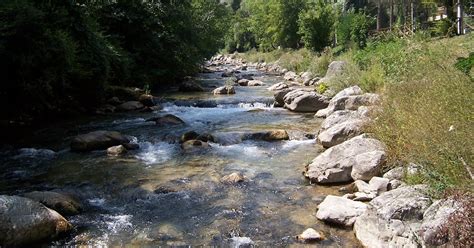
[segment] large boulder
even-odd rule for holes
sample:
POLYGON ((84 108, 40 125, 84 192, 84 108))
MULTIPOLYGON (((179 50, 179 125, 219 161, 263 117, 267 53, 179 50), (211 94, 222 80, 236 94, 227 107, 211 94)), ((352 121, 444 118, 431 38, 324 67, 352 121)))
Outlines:
POLYGON ((367 121, 363 119, 351 119, 335 125, 325 130, 321 131, 318 135, 318 142, 325 148, 329 148, 339 144, 362 133, 362 130, 365 125, 367 121))
POLYGON ((341 197, 336 196, 328 195, 324 200, 318 207, 318 210, 315 216, 319 219, 332 224, 340 225, 349 227, 353 225, 357 217, 363 214, 367 210, 367 205, 363 203, 354 201, 341 197))
POLYGON ((179 91, 184 92, 203 92, 204 90, 204 88, 196 82, 194 81, 184 81, 179 87, 179 91))
POLYGON ((354 226, 354 231, 358 240, 366 247, 382 248, 383 247, 421 247, 422 243, 418 233, 424 213, 431 204, 431 200, 428 195, 426 186, 421 185, 402 187, 386 192, 372 200, 368 205, 367 211, 356 219, 354 226))
POLYGON ((378 104, 380 101, 380 95, 371 93, 367 93, 362 95, 351 95, 347 96, 335 97, 330 101, 328 107, 317 112, 315 117, 326 117, 338 110, 356 110, 362 106, 370 106, 378 104))
POLYGON ((93 132, 76 136, 71 142, 71 150, 78 152, 84 152, 98 150, 103 150, 108 148, 112 146, 115 146, 130 143, 130 141, 127 137, 123 135, 118 132, 112 131, 96 131, 93 132))
POLYGON ((370 138, 365 135, 360 135, 338 145, 332 147, 325 151, 314 159, 308 166, 305 174, 312 182, 321 183, 340 183, 349 182, 353 180, 370 180, 373 176, 377 176, 385 163, 386 154, 385 156, 384 146, 380 141, 370 138))
POLYGON ((214 95, 225 95, 234 94, 236 93, 235 90, 234 86, 229 86, 229 85, 227 86, 223 86, 215 89, 213 92, 214 95))
POLYGON ((176 116, 169 114, 166 115, 152 118, 151 118, 145 121, 149 122, 153 121, 154 122, 158 125, 161 126, 170 126, 181 125, 185 123, 183 120, 176 116))
POLYGON ((27 198, 15 196, 10 196, 0 195, 0 246, 14 246, 37 245, 39 242, 55 238, 62 234, 66 233, 71 230, 72 226, 68 221, 57 212, 46 207, 42 204, 27 198))
POLYGON ((287 88, 275 92, 274 95, 274 107, 284 107, 285 103, 284 101, 284 97, 293 90, 289 88, 287 88))
POLYGON ((284 96, 284 100, 285 104, 284 107, 292 111, 297 112, 317 112, 318 110, 326 108, 328 106, 329 100, 326 96, 321 95, 313 91, 298 89, 290 92, 284 96))
POLYGON ((117 106, 117 110, 120 111, 126 112, 127 111, 131 111, 143 109, 145 107, 141 102, 137 101, 130 101, 123 103, 117 106))
POLYGON ((82 206, 80 202, 72 196, 55 192, 49 191, 33 191, 35 192, 30 192, 23 195, 25 197, 41 203, 45 205, 45 206, 54 210, 61 214, 66 216, 79 214, 82 210, 82 206))
POLYGON ((327 82, 336 77, 339 76, 343 75, 347 69, 348 64, 344 61, 334 61, 329 64, 325 77, 320 81, 327 82))
POLYGON ((250 80, 246 79, 241 79, 237 81, 237 84, 240 86, 248 86, 248 84, 250 80))

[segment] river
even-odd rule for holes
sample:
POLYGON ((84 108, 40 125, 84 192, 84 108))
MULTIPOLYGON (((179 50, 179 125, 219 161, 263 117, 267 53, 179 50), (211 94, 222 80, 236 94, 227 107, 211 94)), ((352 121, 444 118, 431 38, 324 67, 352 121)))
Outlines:
POLYGON ((19 194, 35 190, 58 190, 73 193, 81 199, 85 207, 83 214, 67 218, 75 227, 71 234, 47 245, 134 246, 236 246, 240 240, 232 237, 250 237, 257 246, 305 246, 296 241, 295 236, 311 227, 323 233, 327 238, 318 244, 325 247, 358 247, 351 230, 330 227, 317 220, 315 216, 318 204, 329 194, 339 195, 337 186, 327 187, 312 185, 301 175, 304 168, 321 150, 316 141, 306 134, 316 134, 321 121, 308 114, 293 113, 285 109, 272 107, 273 94, 266 88, 283 80, 278 76, 262 73, 252 68, 241 73, 255 74, 255 78, 267 83, 265 87, 236 87, 236 94, 228 96, 215 96, 210 93, 214 88, 225 84, 226 79, 220 76, 221 72, 199 74, 197 77, 207 91, 202 93, 182 93, 172 90, 159 96, 163 110, 152 113, 120 113, 69 122, 39 130, 30 139, 28 147, 35 148, 2 151, 0 170, 0 194, 19 194), (122 157, 110 157, 103 151, 88 153, 73 153, 69 151, 69 142, 75 135, 98 130, 114 130, 135 137, 141 148, 122 157), (211 143, 211 149, 195 153, 184 153, 177 141, 180 135, 188 131, 211 134, 216 137, 216 143, 211 143), (239 134, 244 132, 265 131, 275 129, 288 130, 290 141, 269 142, 250 140, 242 141, 239 134), (176 115, 185 121, 186 125, 167 128, 160 127, 144 120, 165 113, 176 115), (237 185, 222 184, 219 178, 234 172, 240 172, 248 179, 244 183, 237 185))

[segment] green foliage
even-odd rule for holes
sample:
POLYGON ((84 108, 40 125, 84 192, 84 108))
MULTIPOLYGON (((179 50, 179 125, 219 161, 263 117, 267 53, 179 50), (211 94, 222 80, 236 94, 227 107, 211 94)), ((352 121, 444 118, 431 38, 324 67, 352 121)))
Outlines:
POLYGON ((354 10, 350 10, 345 13, 341 14, 338 21, 336 25, 337 35, 337 40, 338 44, 351 48, 363 48, 367 45, 369 29, 374 22, 374 19, 367 15, 363 12, 355 12, 354 10))
POLYGON ((223 47, 225 35, 228 29, 228 21, 231 10, 213 0, 171 1, 81 1, 81 5, 75 1, 5 0, 0 2, 0 57, 1 71, 4 77, 0 93, 2 104, 2 112, 7 114, 6 118, 15 117, 20 113, 30 116, 46 118, 45 112, 53 115, 74 110, 91 110, 103 101, 105 89, 109 85, 138 86, 150 85, 151 88, 172 82, 186 75, 197 71, 200 63, 223 47))
POLYGON ((320 84, 319 84, 317 88, 317 92, 320 94, 324 94, 329 88, 327 84, 326 83, 322 83, 320 84))
POLYGON ((455 35, 456 30, 455 25, 455 23, 449 19, 443 19, 439 21, 437 21, 435 22, 433 27, 431 29, 432 35, 435 36, 451 37, 455 35))
POLYGON ((471 79, 473 75, 471 73, 474 67, 474 52, 471 52, 468 58, 459 58, 457 59, 457 63, 455 64, 456 68, 460 70, 466 74, 471 76, 471 79))
POLYGON ((9 116, 17 116, 21 113, 29 113, 37 116, 46 112, 63 112, 73 108, 88 108, 98 103, 110 74, 110 61, 114 60, 115 55, 109 47, 109 43, 101 36, 97 29, 96 24, 84 9, 68 1, 53 1, 47 2, 20 0, 4 0, 0 5, 0 68, 3 79, 1 90, 2 112, 9 116))
POLYGON ((331 44, 331 36, 334 23, 334 14, 332 6, 328 4, 321 0, 311 3, 309 8, 304 11, 300 13, 298 24, 299 24, 299 33, 302 37, 302 40, 305 46, 310 49, 318 52, 323 50, 327 46, 331 44))

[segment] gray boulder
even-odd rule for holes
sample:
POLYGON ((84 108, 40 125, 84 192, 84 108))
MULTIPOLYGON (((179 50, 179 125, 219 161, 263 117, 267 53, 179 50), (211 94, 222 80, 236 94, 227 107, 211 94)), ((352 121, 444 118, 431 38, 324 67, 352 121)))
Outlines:
POLYGON ((50 191, 44 191, 42 192, 36 191, 28 193, 22 195, 25 197, 41 203, 45 205, 45 206, 54 210, 61 214, 66 216, 75 215, 79 214, 82 210, 82 204, 78 200, 73 197, 69 195, 50 191))
POLYGON ((351 95, 347 96, 335 97, 330 101, 328 107, 317 112, 315 117, 326 117, 338 110, 356 110, 362 106, 370 106, 378 104, 380 101, 380 95, 371 93, 367 93, 362 95, 351 95))
POLYGON ((10 196, 0 195, 0 245, 5 246, 15 246, 36 245, 41 241, 53 239, 71 230, 72 226, 68 221, 57 212, 46 207, 42 204, 27 198, 15 196, 10 196))
POLYGON ((328 148, 340 144, 345 141, 356 136, 361 134, 363 129, 367 122, 367 119, 359 119, 353 118, 355 119, 350 119, 343 122, 335 125, 327 129, 320 132, 318 136, 318 141, 323 147, 328 148))
POLYGON ((349 182, 353 180, 370 180, 370 178, 379 174, 381 169, 385 163, 385 153, 383 144, 379 141, 365 136, 366 135, 360 135, 338 145, 332 147, 325 151, 314 159, 308 166, 305 174, 312 182, 321 183, 340 183, 349 182))
POLYGON ((328 195, 324 200, 318 207, 318 210, 316 214, 317 218, 326 222, 338 225, 348 226, 349 227, 353 225, 357 217, 363 214, 367 210, 367 205, 363 203, 354 201, 341 197, 336 196, 328 195))
POLYGON ((130 143, 130 141, 127 137, 123 135, 118 132, 112 131, 96 131, 93 132, 76 136, 71 142, 71 150, 78 152, 84 152, 98 150, 103 150, 108 148, 112 146, 115 146, 130 143))
POLYGON ((280 90, 276 92, 275 91, 274 98, 274 107, 285 107, 283 106, 285 105, 284 98, 288 93, 292 91, 293 90, 289 88, 285 88, 287 89, 280 90))
POLYGON ((277 91, 289 88, 289 87, 286 83, 282 82, 275 84, 268 88, 269 91, 277 91))
POLYGON ((422 246, 421 240, 417 233, 418 232, 423 214, 432 202, 427 193, 427 187, 420 185, 417 186, 403 187, 384 193, 371 201, 368 205, 367 211, 356 219, 354 226, 354 231, 357 238, 364 247, 372 247, 376 248, 389 247, 418 247, 422 246))
POLYGON ((297 112, 316 112, 321 109, 328 107, 329 99, 325 96, 321 95, 315 92, 301 89, 297 89, 290 92, 284 96, 284 100, 285 104, 284 107, 292 111, 297 112))

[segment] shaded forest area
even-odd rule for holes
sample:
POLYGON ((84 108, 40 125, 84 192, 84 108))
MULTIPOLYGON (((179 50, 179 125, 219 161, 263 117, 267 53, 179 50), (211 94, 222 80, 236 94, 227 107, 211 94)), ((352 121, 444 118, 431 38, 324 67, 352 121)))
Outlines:
POLYGON ((25 0, 4 0, 0 5, 0 68, 3 79, 0 94, 2 119, 9 124, 16 122, 20 124, 36 119, 46 120, 69 115, 73 113, 90 111, 106 98, 112 85, 146 88, 159 87, 173 83, 184 76, 197 72, 204 59, 216 53, 222 45, 228 8, 215 1, 204 0, 182 1, 93 1, 51 0, 47 1, 25 0))

